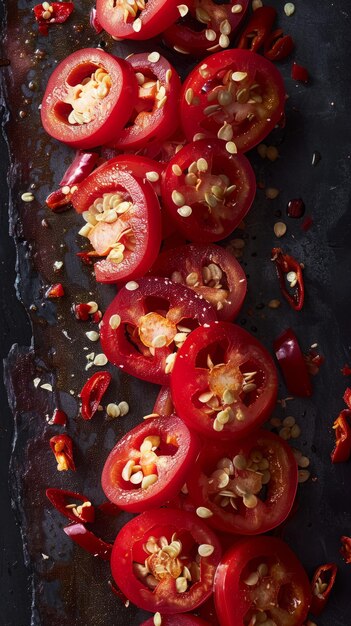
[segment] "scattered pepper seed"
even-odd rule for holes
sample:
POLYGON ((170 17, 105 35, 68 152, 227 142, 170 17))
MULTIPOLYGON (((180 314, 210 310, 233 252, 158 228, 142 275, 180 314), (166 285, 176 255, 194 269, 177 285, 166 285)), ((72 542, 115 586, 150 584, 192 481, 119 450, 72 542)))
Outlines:
POLYGON ((139 288, 139 284, 137 282, 133 281, 130 281, 126 283, 125 288, 129 291, 133 291, 139 288))
POLYGON ((129 404, 125 401, 121 401, 118 405, 118 407, 120 411, 120 415, 123 416, 127 415, 127 414, 129 411, 129 404))
POLYGON ((189 10, 188 6, 184 4, 180 4, 182 5, 178 5, 177 8, 179 12, 181 17, 185 17, 187 14, 189 10))
POLYGON ((274 162, 279 157, 279 153, 277 148, 274 146, 268 146, 266 152, 266 156, 270 161, 274 162))
POLYGON ((289 17, 294 14, 295 10, 295 6, 293 3, 289 2, 284 5, 284 10, 285 14, 289 17))
POLYGON ((39 377, 37 377, 33 379, 33 384, 35 388, 37 388, 41 380, 39 377))
POLYGON ((43 389, 51 392, 53 389, 51 384, 49 383, 45 383, 39 386, 43 389))
MULTIPOLYGON (((158 612, 157 611, 154 615, 153 620, 154 626, 162 626, 162 618, 160 613, 158 612)), ((183 6, 185 6, 184 4, 183 6)))
POLYGON ((183 206, 178 208, 177 211, 178 214, 183 217, 189 217, 192 213, 192 209, 190 206, 186 205, 183 206))
POLYGON ((96 355, 93 362, 95 366, 103 366, 107 364, 108 362, 108 360, 105 354, 101 353, 96 355))
POLYGON ((94 331, 89 331, 85 333, 88 339, 93 342, 98 341, 98 340, 100 336, 98 332, 94 331))
POLYGON ((211 555, 214 551, 214 546, 210 544, 200 544, 198 548, 198 554, 202 557, 207 557, 211 555))
POLYGON ((121 413, 118 405, 114 403, 109 403, 106 408, 106 412, 109 418, 116 418, 120 416, 121 413))
POLYGON ((34 199, 34 195, 30 192, 23 192, 21 196, 21 200, 25 202, 32 202, 34 199))
POLYGON ((151 63, 155 63, 159 61, 160 59, 160 54, 158 52, 154 51, 148 55, 148 59, 151 63))
POLYGON ((207 507, 203 507, 201 506, 196 509, 196 514, 201 518, 205 519, 211 517, 213 514, 213 512, 209 509, 207 507))
POLYGON ((252 0, 252 10, 254 11, 263 6, 263 4, 262 0, 252 0))
POLYGON ((280 307, 281 305, 281 304, 280 300, 276 299, 273 299, 268 302, 268 307, 272 309, 276 309, 280 307))
POLYGON ((277 188, 268 187, 265 191, 265 195, 267 199, 273 199, 277 198, 280 192, 277 188))
POLYGON ((117 314, 115 314, 111 316, 109 320, 109 326, 114 330, 118 328, 120 326, 121 322, 121 317, 117 314))
POLYGON ((286 224, 283 222, 279 221, 274 224, 274 232, 275 236, 279 238, 285 235, 287 228, 286 224))
POLYGON ((262 143, 258 145, 257 150, 258 153, 261 158, 266 158, 267 154, 267 145, 262 143))
POLYGON ((298 469, 298 481, 299 483, 303 483, 307 481, 310 477, 310 473, 308 470, 304 469, 300 469, 299 471, 298 469))
POLYGON ((87 306, 89 306, 89 314, 95 314, 98 309, 98 304, 96 302, 92 301, 91 301, 87 303, 87 306))

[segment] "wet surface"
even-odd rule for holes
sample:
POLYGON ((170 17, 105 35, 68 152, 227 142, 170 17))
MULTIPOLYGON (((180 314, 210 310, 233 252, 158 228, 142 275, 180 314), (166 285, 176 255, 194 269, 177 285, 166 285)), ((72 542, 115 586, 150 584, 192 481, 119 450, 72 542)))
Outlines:
MULTIPOLYGON (((10 230, 17 246, 17 290, 32 323, 34 348, 13 348, 6 363, 6 380, 10 403, 15 416, 15 438, 10 470, 11 495, 24 539, 25 556, 30 579, 21 565, 19 537, 14 524, 4 548, 1 579, 5 591, 0 601, 5 626, 51 626, 55 619, 65 626, 128 626, 142 623, 142 613, 118 600, 109 590, 110 568, 74 546, 62 531, 63 520, 45 499, 46 486, 82 491, 98 504, 104 499, 98 482, 102 466, 116 439, 151 412, 157 388, 129 377, 108 366, 114 378, 103 403, 126 400, 132 408, 128 416, 108 423, 102 411, 90 423, 81 421, 77 396, 86 378, 98 368, 85 371, 87 353, 100 351, 98 345, 89 342, 84 333, 97 325, 77 321, 70 310, 73 302, 96 300, 103 312, 115 292, 114 287, 96 286, 92 271, 75 257, 80 245, 76 233, 82 222, 72 211, 61 214, 51 214, 44 203, 46 195, 56 188, 74 153, 46 136, 40 125, 38 109, 49 72, 68 52, 105 41, 105 50, 125 56, 134 49, 160 50, 183 72, 193 65, 152 43, 122 45, 93 31, 79 1, 72 19, 63 26, 53 26, 48 37, 39 37, 28 4, 9 2, 8 24, 2 57, 10 59, 10 66, 1 68, 3 91, 9 106, 4 118, 10 153, 10 230), (66 411, 69 417, 68 434, 73 437, 77 472, 59 474, 47 441, 61 429, 47 424, 56 406, 66 411), (44 299, 47 286, 62 281, 66 296, 57 302, 44 299), (32 190, 36 200, 30 203, 20 201, 22 192, 32 190), (64 261, 60 272, 54 270, 54 261, 64 261), (53 385, 52 393, 40 387, 44 382, 53 385), (33 386, 34 378, 41 378, 38 387, 33 386)), ((274 163, 259 158, 255 150, 250 156, 260 183, 281 190, 277 200, 268 200, 260 189, 243 231, 234 234, 245 240, 242 262, 249 279, 249 294, 237 321, 271 348, 272 339, 288 326, 293 326, 304 350, 316 341, 327 361, 314 381, 315 393, 310 401, 288 400, 286 408, 278 405, 276 416, 293 415, 303 431, 295 446, 311 459, 311 479, 299 488, 299 510, 284 530, 284 537, 301 558, 309 574, 321 563, 335 561, 341 569, 326 613, 318 621, 318 626, 349 626, 351 622, 350 566, 344 565, 339 554, 339 536, 351 533, 350 463, 332 467, 329 457, 333 444, 332 422, 343 407, 342 395, 349 380, 339 372, 345 362, 350 362, 351 213, 350 209, 351 131, 348 116, 350 104, 347 45, 350 22, 345 3, 320 1, 317 8, 315 3, 297 5, 296 13, 287 19, 278 1, 280 25, 296 39, 296 60, 307 67, 312 77, 309 85, 296 84, 290 77, 290 61, 281 65, 288 93, 286 128, 274 132, 268 142, 278 146, 280 158, 274 163), (284 301, 277 311, 266 306, 271 298, 281 298, 269 250, 278 244, 305 264, 306 302, 302 313, 293 312, 284 301), (301 227, 303 220, 286 216, 287 202, 294 198, 302 198, 314 224, 306 233, 301 227), (280 218, 288 225, 287 234, 278 241, 273 234, 273 225, 280 218), (322 156, 317 164, 311 165, 316 151, 322 156)), ((2 284, 4 353, 16 341, 28 346, 30 341, 28 323, 12 292, 14 255, 10 242, 6 242, 1 261, 5 272, 2 284)), ((6 476, 11 434, 10 416, 1 437, 5 452, 2 461, 2 477, 6 476)), ((1 493, 8 520, 13 520, 8 508, 9 498, 5 489, 1 493)), ((288 395, 281 384, 279 398, 288 395)), ((112 535, 122 521, 117 518, 112 535)), ((5 185, 1 197, 6 201, 5 185)))

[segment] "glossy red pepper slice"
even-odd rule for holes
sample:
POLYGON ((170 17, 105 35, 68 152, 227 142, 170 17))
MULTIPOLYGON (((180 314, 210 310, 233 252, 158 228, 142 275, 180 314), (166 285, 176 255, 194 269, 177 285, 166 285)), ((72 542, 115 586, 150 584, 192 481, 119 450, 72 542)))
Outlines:
POLYGON ((54 299, 57 298, 64 296, 64 289, 61 283, 57 283, 50 286, 46 293, 46 298, 54 299))
POLYGON ((112 545, 98 537, 81 523, 75 523, 63 528, 64 532, 76 543, 81 547, 94 556, 99 557, 104 560, 110 560, 112 549, 112 545))
POLYGON ((80 321, 88 321, 90 317, 90 313, 91 309, 89 304, 85 303, 79 303, 75 305, 74 305, 73 309, 76 319, 80 321))
POLYGON ((39 27, 40 34, 44 35, 48 35, 49 26, 53 24, 64 23, 74 10, 74 4, 71 2, 58 2, 46 3, 44 2, 33 7, 34 15, 39 27))
POLYGON ((295 62, 294 62, 292 66, 291 75, 292 79, 293 79, 300 82, 307 83, 309 80, 309 75, 308 70, 304 67, 295 62))
POLYGON ((311 379, 308 370, 307 365, 295 334, 291 328, 287 328, 273 343, 275 353, 283 375, 286 386, 289 392, 295 396, 304 397, 308 397, 312 395, 312 388, 311 379))
POLYGON ((97 410, 102 398, 108 387, 111 380, 111 374, 106 371, 100 371, 90 377, 81 390, 80 395, 82 402, 81 411, 82 419, 89 420, 93 417, 97 410))
POLYGON ((351 388, 347 387, 345 391, 343 397, 344 402, 345 402, 349 409, 351 409, 351 388))
POLYGON ((338 568, 333 562, 319 566, 314 574, 312 581, 312 599, 310 609, 311 613, 315 616, 319 616, 324 609, 334 584, 338 568))
POLYGON ((71 208, 71 199, 72 193, 69 191, 68 193, 64 193, 61 188, 50 193, 47 197, 45 202, 48 207, 52 212, 57 213, 63 212, 71 208))
POLYGON ((55 456, 57 463, 57 467, 58 471, 76 470, 76 469, 73 457, 73 444, 72 440, 68 435, 64 434, 53 436, 50 440, 50 445, 55 456))
POLYGON ((256 52, 262 47, 269 36, 277 14, 275 8, 268 6, 262 6, 255 10, 240 37, 237 48, 246 49, 256 52))
POLYGON ((351 564, 351 538, 347 536, 342 536, 341 538, 341 542, 342 546, 340 551, 343 558, 347 564, 351 564))
POLYGON ((334 422, 333 427, 335 433, 336 441, 335 446, 331 454, 331 458, 333 463, 345 462, 350 458, 351 454, 351 411, 346 409, 342 411, 334 422))
POLYGON ((55 425, 66 426, 68 419, 68 418, 67 414, 63 411, 59 409, 55 408, 52 417, 48 423, 51 425, 55 425))
POLYGON ((62 187, 75 185, 85 179, 92 171, 100 158, 98 153, 94 152, 86 152, 81 150, 77 150, 76 154, 71 164, 67 169, 60 182, 60 186, 62 187))
POLYGON ((79 521, 85 523, 90 523, 94 521, 95 517, 95 509, 89 500, 85 495, 61 489, 50 488, 46 490, 46 496, 57 510, 63 515, 69 519, 75 522, 79 521))
POLYGON ((272 260, 275 264, 276 269, 279 280, 282 293, 289 304, 294 310, 299 311, 302 309, 304 302, 304 283, 301 265, 295 258, 283 252, 281 248, 272 248, 272 260), (288 290, 287 283, 288 282, 290 286, 290 290, 288 290))
POLYGON ((270 33, 264 44, 264 56, 268 59, 272 61, 280 61, 286 58, 290 55, 294 48, 294 41, 290 35, 284 35, 283 30, 281 29, 276 29, 270 33))

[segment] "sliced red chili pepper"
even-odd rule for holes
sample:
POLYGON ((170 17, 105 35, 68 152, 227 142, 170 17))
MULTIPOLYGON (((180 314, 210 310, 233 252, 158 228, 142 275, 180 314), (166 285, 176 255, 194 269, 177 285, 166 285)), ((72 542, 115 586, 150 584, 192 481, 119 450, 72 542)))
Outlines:
POLYGON ((106 542, 87 529, 82 523, 75 523, 63 528, 64 532, 76 543, 81 547, 91 554, 105 560, 110 560, 112 549, 112 545, 106 542))
POLYGON ((102 32, 103 28, 100 23, 97 17, 96 7, 93 7, 90 12, 90 24, 91 26, 98 34, 102 32))
POLYGON ((76 470, 76 469, 73 457, 73 444, 72 440, 68 435, 64 434, 53 436, 50 440, 50 445, 55 456, 57 463, 57 467, 58 471, 76 470))
POLYGON ((350 458, 351 452, 351 411, 346 409, 342 411, 334 422, 333 427, 335 431, 336 443, 331 455, 332 463, 345 462, 350 458))
POLYGON ((69 519, 75 522, 79 521, 84 523, 89 522, 93 522, 95 518, 95 509, 87 497, 82 494, 77 493, 61 489, 51 488, 46 490, 46 496, 57 510, 63 515, 69 519))
POLYGON ((85 321, 89 320, 90 316, 90 305, 89 305, 85 303, 79 303, 73 306, 73 308, 76 319, 80 321, 85 321))
POLYGON ((169 416, 176 413, 175 412, 171 392, 170 387, 166 386, 162 386, 157 396, 153 409, 153 413, 164 416, 169 416))
POLYGON ((277 14, 275 8, 268 6, 262 6, 255 10, 240 37, 237 48, 248 49, 254 52, 258 51, 267 39, 271 30, 277 14))
POLYGON ((293 62, 291 73, 291 77, 295 80, 301 82, 307 83, 309 80, 309 75, 308 70, 304 67, 295 62, 293 62))
POLYGON ((290 35, 284 35, 283 30, 281 29, 276 29, 270 33, 264 44, 264 56, 272 61, 278 61, 282 60, 286 58, 290 55, 294 48, 294 41, 290 35))
POLYGON ((51 425, 57 425, 66 426, 68 418, 67 414, 63 411, 59 409, 55 408, 54 412, 52 417, 48 423, 51 425))
POLYGON ((345 402, 349 409, 351 409, 351 388, 347 387, 344 393, 343 398, 344 402, 345 402))
POLYGON ((350 376, 351 374, 351 367, 347 364, 345 364, 341 369, 341 373, 345 376, 350 376))
POLYGON ((58 213, 63 212, 71 208, 71 198, 72 194, 70 190, 68 193, 63 193, 62 189, 58 189, 49 194, 45 201, 47 205, 54 213, 58 213))
POLYGON ((318 567, 314 574, 312 581, 312 599, 310 609, 311 613, 316 616, 320 615, 324 609, 334 584, 338 568, 334 563, 328 563, 330 564, 325 564, 318 567))
POLYGON ((287 301, 294 310, 299 311, 302 309, 304 302, 304 283, 301 265, 295 258, 287 254, 284 254, 281 248, 272 248, 272 260, 275 264, 279 280, 282 293, 287 301), (289 283, 290 289, 288 291, 287 281, 289 283))
POLYGON ((296 336, 292 329, 288 328, 275 340, 273 344, 276 357, 280 365, 286 386, 289 392, 295 396, 304 397, 308 397, 312 395, 312 389, 311 380, 305 359, 300 347, 296 336))
POLYGON ((80 395, 82 401, 81 412, 83 419, 90 420, 96 412, 103 396, 107 389, 112 378, 110 373, 106 371, 100 371, 90 377, 81 390, 80 395))
POLYGON ((46 292, 46 298, 54 299, 55 298, 59 298, 64 296, 64 289, 61 283, 56 283, 51 286, 46 292))
POLYGON ((40 34, 47 35, 49 28, 52 24, 64 23, 74 10, 74 4, 71 2, 57 2, 47 3, 44 2, 33 7, 34 15, 39 27, 40 34))
POLYGON ((343 558, 347 564, 351 564, 351 538, 347 536, 342 536, 341 539, 342 547, 340 552, 343 557, 343 558))
POLYGON ((100 158, 98 153, 94 152, 86 152, 81 150, 77 150, 76 154, 71 164, 63 175, 60 185, 62 187, 75 185, 85 179, 89 175, 100 158))

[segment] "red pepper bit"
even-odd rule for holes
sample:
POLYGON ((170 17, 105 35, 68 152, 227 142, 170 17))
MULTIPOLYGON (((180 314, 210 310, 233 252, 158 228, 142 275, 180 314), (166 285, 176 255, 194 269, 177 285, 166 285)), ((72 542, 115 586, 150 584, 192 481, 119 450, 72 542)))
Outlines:
POLYGON ((290 35, 284 35, 284 34, 282 29, 278 29, 271 32, 264 44, 264 56, 268 59, 272 61, 278 61, 282 60, 286 58, 290 55, 294 48, 294 41, 290 35))
POLYGON ((61 283, 58 283, 53 285, 46 291, 45 297, 53 299, 54 298, 59 298, 64 296, 64 289, 61 283))
POLYGON ((269 36, 275 19, 277 14, 275 8, 268 6, 262 6, 255 10, 240 37, 237 47, 243 49, 248 49, 254 52, 256 52, 262 47, 269 36))
POLYGON ((351 564, 351 538, 347 536, 342 536, 341 539, 342 547, 340 551, 343 558, 347 564, 351 564))
POLYGON ((94 415, 98 409, 100 402, 110 383, 112 377, 110 373, 106 371, 100 371, 89 378, 81 390, 80 395, 82 401, 81 414, 84 420, 90 420, 94 415))
POLYGON ((70 189, 67 193, 63 192, 68 190, 64 188, 56 190, 49 194, 49 195, 46 199, 46 204, 54 213, 58 213, 63 212, 71 208, 71 198, 72 194, 70 189))
POLYGON ((310 216, 306 216, 301 226, 301 227, 304 232, 306 232, 312 227, 313 223, 313 218, 310 216))
POLYGON ((341 369, 341 374, 342 372, 343 376, 350 376, 351 374, 351 367, 347 364, 345 364, 341 369))
POLYGON ((318 616, 321 614, 324 609, 334 584, 337 572, 337 566, 332 563, 319 566, 314 574, 311 585, 312 589, 312 598, 310 610, 313 615, 318 616))
POLYGON ((40 34, 44 35, 48 35, 49 26, 53 24, 64 23, 74 10, 74 4, 71 2, 44 2, 33 7, 33 11, 38 25, 40 34))
POLYGON ((305 211, 305 205, 302 199, 300 198, 296 198, 298 199, 293 199, 288 202, 287 207, 287 213, 288 217, 295 218, 300 218, 304 215, 305 211))
POLYGON ((335 446, 331 454, 331 459, 333 463, 345 462, 351 457, 351 428, 350 423, 351 415, 351 411, 346 409, 342 411, 334 422, 333 427, 335 434, 336 441, 335 446))
POLYGON ((343 399, 345 403, 348 407, 350 410, 351 408, 351 390, 348 386, 344 392, 343 399))
POLYGON ((90 318, 90 305, 89 305, 85 303, 79 303, 73 306, 73 308, 76 319, 80 321, 88 321, 90 318))
POLYGON ((73 457, 73 444, 71 439, 67 434, 63 434, 52 437, 50 440, 50 445, 56 458, 58 471, 76 470, 75 465, 73 457))
POLYGON ((302 309, 304 302, 304 284, 301 264, 292 256, 283 253, 282 249, 278 248, 272 248, 272 260, 275 264, 276 269, 282 293, 290 305, 294 310, 299 311, 302 309), (287 287, 287 282, 289 283, 290 292, 287 287))
POLYGON ((99 323, 101 321, 102 317, 102 313, 99 309, 98 311, 94 312, 91 316, 92 321, 95 323, 99 323))
POLYGON ((309 82, 309 74, 306 68, 300 65, 295 62, 293 62, 291 73, 291 75, 292 79, 300 82, 307 83, 309 82))
POLYGON ((53 415, 49 422, 50 425, 57 425, 66 426, 67 424, 68 418, 67 414, 63 411, 59 409, 56 408, 53 413, 53 415))

